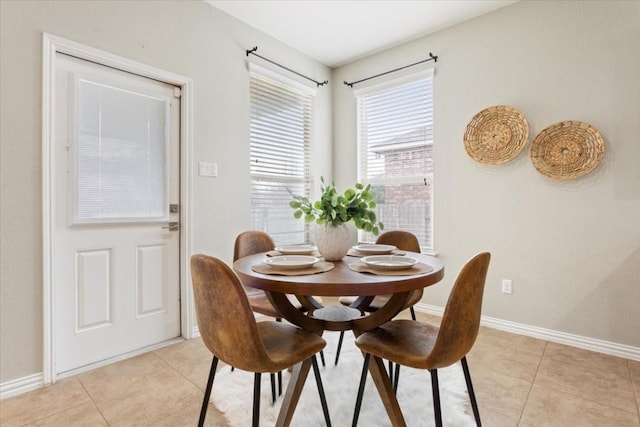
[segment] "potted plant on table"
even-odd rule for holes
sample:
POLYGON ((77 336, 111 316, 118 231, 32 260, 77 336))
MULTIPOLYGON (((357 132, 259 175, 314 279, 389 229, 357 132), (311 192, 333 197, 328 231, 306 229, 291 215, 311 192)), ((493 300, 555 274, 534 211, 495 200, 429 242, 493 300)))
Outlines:
POLYGON ((340 194, 334 184, 326 185, 322 176, 321 181, 321 198, 312 203, 308 198, 292 194, 294 199, 289 204, 294 210, 294 218, 304 218, 306 222, 315 222, 318 226, 316 233, 316 244, 321 255, 329 261, 342 259, 347 253, 350 247, 349 232, 346 224, 352 221, 356 228, 378 235, 380 230, 384 229, 383 223, 378 221, 374 210, 376 204, 370 191, 371 185, 364 186, 360 183, 356 183, 354 188, 350 188, 340 194))

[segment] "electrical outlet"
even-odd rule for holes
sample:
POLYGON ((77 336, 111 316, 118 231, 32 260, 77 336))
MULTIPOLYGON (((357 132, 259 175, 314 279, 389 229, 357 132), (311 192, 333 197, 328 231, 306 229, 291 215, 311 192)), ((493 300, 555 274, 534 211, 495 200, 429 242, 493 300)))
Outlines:
POLYGON ((507 294, 512 294, 512 280, 508 279, 502 279, 502 293, 507 294))

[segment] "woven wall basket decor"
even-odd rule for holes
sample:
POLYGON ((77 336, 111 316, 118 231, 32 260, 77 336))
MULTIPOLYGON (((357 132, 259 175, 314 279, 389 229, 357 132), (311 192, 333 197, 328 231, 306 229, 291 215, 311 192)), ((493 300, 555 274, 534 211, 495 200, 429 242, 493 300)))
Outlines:
POLYGON ((535 168, 544 175, 552 179, 565 180, 573 179, 586 175, 598 166, 605 153, 605 147, 603 138, 599 131, 589 124, 578 121, 565 121, 548 126, 538 134, 532 143, 530 156, 535 168))
POLYGON ((465 149, 470 157, 481 163, 495 165, 505 163, 515 158, 522 150, 526 144, 528 138, 529 128, 528 122, 522 113, 510 106, 494 106, 485 109, 476 114, 467 125, 464 137, 465 149))

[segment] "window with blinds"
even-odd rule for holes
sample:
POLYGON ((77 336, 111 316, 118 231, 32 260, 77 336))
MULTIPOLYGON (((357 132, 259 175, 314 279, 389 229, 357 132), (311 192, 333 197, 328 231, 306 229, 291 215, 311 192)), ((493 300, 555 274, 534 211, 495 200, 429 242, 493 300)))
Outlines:
MULTIPOLYGON (((432 73, 426 74, 422 73, 399 83, 367 88, 356 92, 358 110, 359 146, 359 177, 362 182, 371 184, 377 205, 376 209, 379 220, 383 222, 386 230, 406 230, 415 234, 425 249, 433 249, 433 229, 432 224, 433 202, 433 84, 432 73)), ((359 236, 360 241, 374 241, 376 236, 360 231, 359 236)))
POLYGON ((250 214, 252 229, 268 232, 278 245, 301 243, 309 241, 309 227, 304 221, 293 217, 293 210, 289 205, 293 194, 309 197, 310 191, 310 146, 314 96, 296 87, 254 72, 250 73, 250 102, 251 106, 250 133, 251 210, 250 214))
POLYGON ((167 158, 169 101, 80 79, 77 82, 76 115, 77 119, 76 140, 76 154, 75 206, 74 223, 159 220, 168 218, 168 174, 167 158))

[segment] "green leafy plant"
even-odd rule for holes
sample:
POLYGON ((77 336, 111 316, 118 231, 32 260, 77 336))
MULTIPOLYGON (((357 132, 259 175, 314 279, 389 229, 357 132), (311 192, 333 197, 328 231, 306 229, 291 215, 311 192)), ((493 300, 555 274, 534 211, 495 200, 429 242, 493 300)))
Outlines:
POLYGON ((293 199, 289 204, 294 210, 294 218, 304 218, 306 222, 315 222, 321 225, 327 223, 338 225, 352 221, 357 228, 377 235, 384 229, 383 223, 378 221, 374 211, 376 204, 371 193, 371 185, 364 186, 360 183, 355 183, 355 189, 349 188, 340 195, 334 184, 326 185, 323 176, 321 182, 321 198, 313 203, 308 198, 292 194, 293 199))

